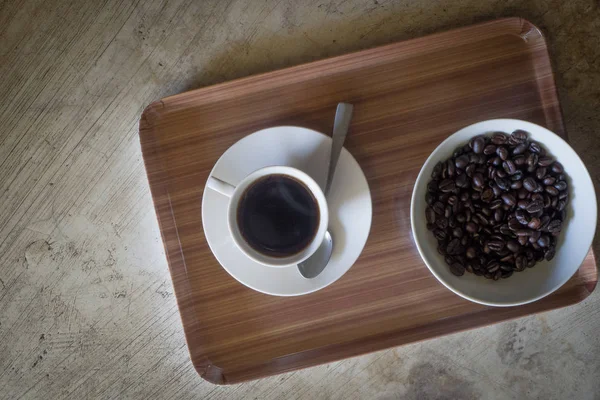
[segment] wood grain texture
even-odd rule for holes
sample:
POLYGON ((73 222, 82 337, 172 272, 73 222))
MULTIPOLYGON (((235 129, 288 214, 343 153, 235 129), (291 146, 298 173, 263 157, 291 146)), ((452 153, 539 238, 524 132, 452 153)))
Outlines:
POLYGON ((462 127, 481 120, 504 117, 529 120, 566 136, 545 41, 535 26, 524 20, 512 17, 251 77, 168 97, 145 108, 140 123, 140 138, 147 172, 192 361, 202 377, 214 383, 232 383, 278 373, 429 338, 576 303, 589 295, 598 281, 594 258, 591 252, 576 275, 560 291, 534 304, 511 308, 490 308, 465 301, 441 286, 422 263, 410 236, 409 206, 413 183, 426 157, 444 138, 462 127), (342 100, 355 104, 355 112, 346 146, 362 167, 373 192, 373 223, 370 237, 360 259, 340 281, 314 294, 292 298, 278 298, 254 292, 229 277, 209 251, 202 229, 200 204, 205 180, 218 157, 233 143, 256 130, 275 125, 298 125, 330 133, 336 104, 342 100))

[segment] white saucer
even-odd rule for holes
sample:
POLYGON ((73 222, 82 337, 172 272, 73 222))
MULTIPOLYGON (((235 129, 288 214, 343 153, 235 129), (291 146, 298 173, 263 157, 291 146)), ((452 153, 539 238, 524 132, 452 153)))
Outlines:
MULTIPOLYGON (((344 148, 341 153, 328 200, 330 218, 329 225, 334 241, 334 250, 329 264, 320 275, 312 279, 303 278, 296 267, 274 268, 261 265, 247 258, 235 245, 227 227, 227 198, 205 186, 202 202, 202 217, 204 232, 211 250, 224 269, 237 280, 248 287, 266 294, 282 296, 292 296, 306 294, 319 290, 333 283, 349 270, 362 252, 370 231, 372 216, 372 205, 369 187, 363 172, 353 156, 344 148)), ((305 172, 322 185, 326 177, 326 169, 331 143, 331 138, 318 132, 301 127, 281 126, 258 131, 238 141, 222 155, 213 168, 210 175, 236 186, 246 175, 262 167, 280 165, 295 167, 305 172)))

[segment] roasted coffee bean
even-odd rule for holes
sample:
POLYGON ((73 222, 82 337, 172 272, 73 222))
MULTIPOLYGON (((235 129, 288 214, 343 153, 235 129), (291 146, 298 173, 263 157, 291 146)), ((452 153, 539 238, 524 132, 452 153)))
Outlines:
POLYGON ((505 246, 505 242, 501 240, 492 240, 488 242, 488 246, 492 251, 497 252, 501 251, 504 247, 505 246))
POLYGON ((509 151, 503 146, 498 146, 496 149, 496 153, 503 161, 507 159, 509 155, 509 151))
POLYGON ((518 145, 512 150, 512 154, 516 156, 517 155, 523 154, 527 149, 528 148, 527 144, 523 143, 518 145))
POLYGON ((521 246, 517 241, 513 240, 509 240, 506 245, 508 249, 514 253, 518 253, 520 251, 521 247, 521 246))
POLYGON ((551 205, 551 201, 552 197, 547 194, 545 194, 543 198, 544 208, 545 209, 550 207, 551 205))
POLYGON ((460 246, 461 248, 460 240, 456 238, 453 238, 448 244, 446 249, 447 253, 451 255, 458 254, 460 253, 460 246))
POLYGON ((554 184, 554 187, 559 191, 565 191, 567 188, 567 183, 564 181, 559 181, 554 184))
POLYGON ((484 189, 481 195, 481 200, 486 203, 489 203, 494 197, 494 193, 492 189, 491 188, 488 188, 484 189))
POLYGON ((535 230, 539 228, 541 224, 541 220, 538 218, 533 216, 527 225, 529 228, 535 230))
POLYGON ((526 225, 530 222, 530 218, 528 214, 524 211, 519 209, 515 212, 515 216, 518 222, 522 225, 526 225))
POLYGON ((493 279, 503 278, 533 265, 540 260, 554 256, 558 236, 565 218, 568 199, 568 187, 562 165, 547 155, 540 143, 527 141, 527 134, 522 131, 516 131, 509 136, 497 131, 490 140, 482 136, 474 137, 468 144, 458 147, 451 158, 434 166, 425 196, 426 204, 426 224, 438 242, 438 251, 445 256, 452 273, 461 276, 465 271, 493 279))
POLYGON ((568 192, 566 191, 561 191, 559 194, 559 199, 566 199, 568 196, 568 192))
POLYGON ((557 196, 559 195, 559 190, 553 186, 546 186, 545 189, 546 192, 552 196, 556 197, 557 196))
POLYGON ((516 202, 515 196, 509 193, 503 193, 501 197, 502 199, 505 204, 512 207, 513 206, 517 203, 516 202))
POLYGON ((447 219, 448 218, 452 215, 452 210, 451 206, 447 205, 445 208, 444 215, 447 219))
POLYGON ((477 232, 479 231, 479 227, 475 222, 469 221, 465 226, 466 231, 472 234, 477 232))
POLYGON ((427 192, 425 196, 426 202, 428 205, 432 205, 435 201, 435 196, 433 195, 429 192, 427 192))
POLYGON ((522 255, 518 255, 515 259, 515 270, 518 271, 522 271, 526 268, 527 262, 526 258, 522 255))
POLYGON ((533 233, 533 231, 528 229, 518 229, 514 231, 517 236, 531 236, 533 233))
POLYGON ((538 158, 537 154, 531 153, 530 152, 527 156, 526 161, 526 171, 529 173, 533 172, 537 167, 538 158))
POLYGON ((537 212, 542 210, 544 205, 542 200, 533 200, 527 205, 526 210, 527 212, 532 213, 537 212))
POLYGON ((518 155, 514 157, 513 160, 516 166, 522 166, 526 164, 526 157, 523 155, 518 155))
POLYGON ((442 229, 446 229, 448 226, 448 219, 441 217, 442 218, 437 218, 435 222, 438 228, 442 229))
POLYGON ((512 175, 516 173, 517 172, 517 168, 513 161, 509 159, 505 161, 502 164, 503 169, 510 175, 512 175))
POLYGON ((467 175, 466 174, 462 174, 458 176, 455 181, 455 185, 460 188, 467 188, 469 185, 469 180, 467 175))
POLYGON ((486 226, 484 225, 489 225, 489 221, 486 215, 481 212, 479 212, 475 214, 480 224, 486 226))
POLYGON ((562 223, 561 221, 556 219, 551 221, 546 228, 547 231, 551 233, 560 232, 560 231, 562 228, 562 223))
POLYGON ((540 247, 545 248, 549 246, 550 244, 550 239, 548 236, 544 235, 542 235, 537 241, 537 243, 540 247))
POLYGON ((502 190, 504 191, 509 190, 510 186, 510 182, 508 179, 497 176, 494 180, 495 184, 502 190))
POLYGON ((503 272, 501 276, 502 279, 506 279, 513 275, 514 271, 512 270, 504 272, 503 272))
POLYGON ((458 227, 455 227, 452 232, 454 237, 459 239, 463 237, 464 233, 462 229, 458 227))
POLYGON ((554 161, 552 158, 548 157, 540 157, 538 161, 538 165, 542 167, 547 167, 551 165, 554 161))
POLYGON ((454 190, 456 186, 454 181, 450 179, 445 179, 439 183, 439 190, 446 193, 454 190))
POLYGON ((475 248, 473 247, 468 247, 465 254, 468 259, 473 259, 475 258, 477 254, 475 248))
POLYGON ((522 228, 522 224, 515 218, 508 220, 508 226, 510 229, 510 230, 514 232, 515 231, 522 228))
POLYGON ((553 163, 551 167, 552 171, 557 174, 561 174, 564 170, 564 169, 561 163, 557 161, 553 163))
MULTIPOLYGON (((500 196, 502 193, 502 188, 501 190, 495 182, 490 182, 489 185, 492 189, 496 197, 500 196)), ((494 181, 496 178, 495 176, 494 181)))
POLYGON ((489 144, 484 147, 483 152, 484 155, 490 155, 496 153, 497 150, 497 146, 493 144, 489 144))
POLYGON ((464 154, 456 158, 455 163, 455 167, 459 169, 464 170, 469 163, 469 156, 464 154))
MULTIPOLYGON (((501 263, 500 268, 503 272, 513 271, 513 267, 510 265, 506 264, 502 264, 501 263)), ((514 257, 511 254, 510 258, 514 257)), ((505 262, 507 261, 502 261, 501 259, 501 262, 505 262)))
POLYGON ((527 139, 528 133, 522 130, 516 130, 511 134, 510 138, 514 143, 519 144, 524 143, 527 139))
POLYGON ((525 246, 526 245, 528 241, 528 237, 526 236, 518 236, 517 239, 518 243, 523 246, 525 246))
POLYGON ((535 177, 539 180, 543 180, 547 173, 547 171, 546 167, 538 167, 535 171, 535 177))
POLYGON ((431 176, 434 179, 439 179, 441 176, 443 167, 441 162, 438 162, 434 167, 431 176))
POLYGON ((476 168, 476 165, 474 164, 470 164, 466 167, 465 171, 466 175, 470 178, 471 178, 476 168))
POLYGON ((530 145, 529 146, 529 151, 533 153, 540 153, 541 149, 542 149, 538 142, 534 142, 536 141, 531 141, 530 145))
POLYGON ((529 238, 529 242, 532 243, 536 242, 540 237, 541 236, 541 232, 538 230, 534 230, 529 238))
POLYGON ((526 209, 526 208, 529 203, 527 200, 519 200, 517 203, 517 207, 520 209, 526 209))
POLYGON ((492 135, 491 140, 492 143, 497 145, 501 145, 505 144, 508 140, 508 138, 505 133, 499 132, 497 132, 492 135))
POLYGON ((434 236, 438 241, 442 241, 446 240, 447 236, 445 230, 441 229, 435 229, 433 232, 434 236))
POLYGON ((523 187, 523 181, 521 180, 516 180, 512 182, 511 183, 510 188, 514 190, 521 189, 519 188, 523 187))
POLYGON ((537 188, 537 184, 534 178, 532 177, 528 177, 523 180, 523 186, 527 191, 532 192, 537 188))
POLYGON ((465 271, 465 267, 464 266, 458 263, 454 263, 450 265, 450 271, 456 276, 460 276, 464 275, 465 271))
POLYGON ((500 265, 498 261, 492 260, 486 266, 488 273, 493 273, 500 269, 500 265))
POLYGON ((476 136, 471 140, 469 144, 471 148, 472 148, 474 153, 478 154, 482 153, 483 149, 485 145, 485 141, 484 137, 480 136, 476 136))
POLYGON ((546 230, 547 227, 550 222, 551 218, 547 215, 544 215, 540 217, 541 222, 540 227, 537 229, 542 230, 546 230))
POLYGON ((477 188, 481 188, 484 184, 484 178, 482 174, 478 172, 474 174, 472 179, 473 185, 473 186, 477 188))
POLYGON ((523 173, 521 170, 517 169, 517 170, 514 174, 509 177, 511 181, 519 181, 523 179, 523 173))
POLYGON ((427 207, 426 210, 426 219, 428 223, 432 224, 434 223, 436 218, 436 214, 434 210, 430 207, 427 207))
POLYGON ((497 222, 502 222, 504 218, 504 211, 500 208, 499 208, 495 210, 494 215, 494 220, 497 222))
POLYGON ((451 178, 455 176, 455 173, 456 171, 454 162, 452 160, 448 160, 447 165, 447 176, 451 178))
POLYGON ((501 199, 496 199, 491 202, 490 201, 489 208, 492 210, 494 210, 502 206, 503 202, 501 199))

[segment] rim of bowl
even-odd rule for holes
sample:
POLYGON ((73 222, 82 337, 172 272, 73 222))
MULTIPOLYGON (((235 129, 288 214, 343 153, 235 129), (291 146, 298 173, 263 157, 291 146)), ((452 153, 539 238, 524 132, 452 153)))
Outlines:
MULTIPOLYGON (((592 187, 592 197, 594 206, 593 210, 596 215, 594 221, 597 219, 597 200, 592 179, 587 168, 575 150, 561 137, 555 133, 544 127, 528 121, 513 119, 492 119, 477 122, 464 127, 451 134, 435 148, 423 164, 416 179, 411 197, 410 216, 413 239, 423 262, 434 276, 441 283, 448 289, 459 296, 476 303, 484 305, 500 307, 506 307, 522 305, 531 303, 541 299, 553 293, 561 287, 576 273, 588 254, 595 236, 597 225, 594 225, 593 233, 590 238, 586 240, 588 250, 578 264, 578 268, 551 289, 540 295, 527 300, 511 302, 507 301, 496 302, 492 302, 474 297, 454 287, 443 279, 428 263, 421 245, 417 239, 417 235, 415 230, 416 218, 414 211, 417 185, 424 178, 423 174, 426 166, 436 159, 437 154, 450 141, 452 137, 464 130, 468 129, 472 129, 478 125, 488 124, 493 122, 498 123, 515 123, 533 126, 538 129, 541 129, 554 136, 574 153, 578 162, 586 173, 592 187)), ((474 136, 476 136, 483 133, 479 133, 474 136)))

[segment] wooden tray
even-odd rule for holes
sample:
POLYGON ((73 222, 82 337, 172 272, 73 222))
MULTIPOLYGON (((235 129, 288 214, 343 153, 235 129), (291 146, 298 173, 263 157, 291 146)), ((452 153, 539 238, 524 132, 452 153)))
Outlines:
POLYGON ((428 155, 445 137, 465 126, 481 120, 506 117, 533 121, 565 137, 565 132, 544 37, 533 24, 518 18, 509 18, 468 27, 229 82, 169 97, 147 106, 140 121, 140 137, 150 185, 193 365, 204 379, 214 383, 232 383, 284 372, 573 304, 585 299, 596 286, 597 272, 593 254, 589 254, 576 275, 556 293, 533 304, 509 308, 492 308, 465 301, 442 286, 424 266, 411 238, 409 216, 410 197, 415 178, 428 155), (336 104, 342 100, 355 104, 355 112, 346 146, 363 168, 373 194, 373 222, 370 237, 360 258, 347 274, 328 288, 309 295, 290 298, 268 296, 244 287, 225 272, 210 252, 203 233, 201 219, 201 199, 207 175, 221 154, 238 140, 259 129, 277 125, 298 125, 331 133, 336 104))

